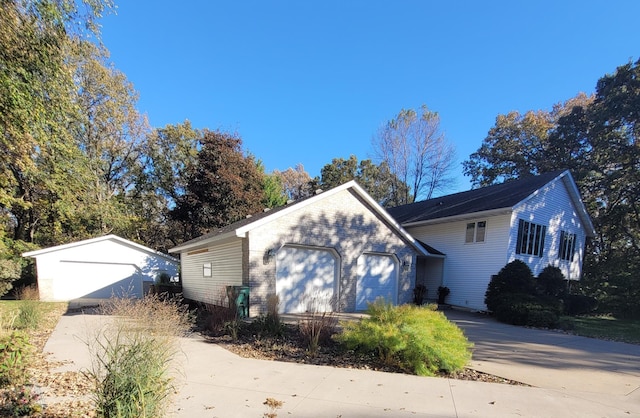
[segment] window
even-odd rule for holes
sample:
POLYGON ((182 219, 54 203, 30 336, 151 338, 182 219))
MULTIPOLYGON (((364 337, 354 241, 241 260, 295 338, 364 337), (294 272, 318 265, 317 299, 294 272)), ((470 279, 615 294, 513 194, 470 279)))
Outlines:
POLYGON ((204 263, 203 266, 203 276, 206 277, 212 277, 212 264, 210 263, 204 263))
POLYGON ((481 221, 479 222, 475 222, 467 223, 466 229, 465 242, 466 243, 480 242, 484 242, 485 238, 486 225, 486 221, 481 221))
POLYGON ((572 261, 574 256, 576 243, 576 234, 569 233, 561 230, 559 253, 558 255, 561 260, 572 261))
POLYGON ((516 248, 516 254, 527 254, 542 257, 543 253, 546 231, 546 226, 536 224, 522 220, 519 220, 518 234, 516 248))

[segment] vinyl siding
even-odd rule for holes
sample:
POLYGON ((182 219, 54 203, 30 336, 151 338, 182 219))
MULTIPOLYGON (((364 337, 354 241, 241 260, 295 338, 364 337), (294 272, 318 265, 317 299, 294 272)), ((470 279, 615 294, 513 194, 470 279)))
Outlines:
MULTIPOLYGON (((471 218, 454 222, 448 222, 407 228, 408 232, 418 239, 427 243, 446 255, 443 274, 442 285, 450 288, 451 292, 446 298, 446 302, 450 304, 476 310, 486 310, 483 298, 492 275, 497 273, 507 262, 507 248, 509 240, 509 229, 511 218, 510 214, 506 213, 499 216, 471 218), (486 221, 486 232, 484 242, 476 243, 465 243, 465 239, 467 223, 486 221)), ((437 297, 437 288, 428 288, 428 298, 432 299, 437 297)), ((433 287, 438 280, 429 280, 433 287)))
POLYGON ((515 207, 511 221, 512 225, 508 251, 510 261, 517 259, 521 260, 528 264, 536 277, 547 265, 552 265, 560 268, 567 279, 577 280, 581 278, 585 244, 586 244, 586 233, 578 215, 578 212, 573 204, 569 194, 561 181, 555 181, 544 186, 530 199, 515 207), (518 229, 518 223, 520 219, 547 227, 544 250, 542 257, 523 254, 516 254, 516 249, 518 229), (576 234, 576 243, 573 261, 559 260, 559 255, 561 231, 576 234))
POLYGON ((183 292, 185 298, 202 302, 223 305, 227 305, 226 292, 226 285, 242 285, 242 239, 234 239, 234 240, 203 248, 182 253, 181 257, 183 292), (204 263, 211 263, 211 277, 204 277, 203 268, 204 263))

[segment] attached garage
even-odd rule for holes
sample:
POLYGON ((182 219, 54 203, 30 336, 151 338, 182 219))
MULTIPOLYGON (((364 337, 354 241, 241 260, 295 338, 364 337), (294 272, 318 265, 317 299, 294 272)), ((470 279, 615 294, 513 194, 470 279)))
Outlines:
POLYGON ((357 261, 356 307, 356 310, 365 310, 368 304, 381 297, 394 304, 397 304, 398 286, 398 261, 395 256, 388 254, 362 254, 357 261))
POLYGON ((299 201, 251 215, 236 222, 184 243, 169 251, 181 255, 184 296, 203 303, 226 304, 227 298, 218 296, 224 286, 245 286, 249 288, 249 316, 267 315, 275 296, 279 299, 278 311, 285 313, 298 313, 310 311, 328 311, 351 312, 366 309, 368 303, 381 295, 395 304, 411 302, 415 283, 417 257, 431 257, 429 252, 403 229, 392 217, 353 180, 327 191, 320 191, 299 201), (210 261, 223 254, 226 260, 236 260, 237 267, 230 275, 210 261), (235 243, 233 248, 228 247, 228 243, 235 243))
POLYGON ((178 280, 178 260, 165 254, 157 252, 149 248, 114 235, 109 235, 101 237, 24 253, 23 256, 35 258, 36 262, 38 287, 41 301, 65 301, 95 299, 106 299, 114 296, 143 297, 145 284, 152 284, 162 273, 174 280, 178 280))
POLYGON ((321 312, 332 311, 335 298, 338 269, 338 257, 334 250, 323 248, 315 248, 292 246, 285 246, 277 252, 276 261, 276 294, 279 298, 279 312, 300 313, 308 311, 314 311, 321 312))

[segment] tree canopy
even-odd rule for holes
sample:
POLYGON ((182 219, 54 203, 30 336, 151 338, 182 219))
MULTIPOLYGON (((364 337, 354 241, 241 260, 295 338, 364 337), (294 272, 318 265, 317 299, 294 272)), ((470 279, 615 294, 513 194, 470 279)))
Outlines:
POLYGON ((351 155, 347 160, 340 158, 334 158, 330 164, 326 164, 321 170, 321 177, 319 184, 322 189, 329 189, 340 185, 351 180, 356 180, 377 202, 386 207, 392 207, 401 204, 409 189, 407 185, 399 181, 390 171, 385 161, 378 166, 369 159, 359 161, 355 155, 351 155))
POLYGON ((175 208, 171 212, 172 218, 181 222, 184 228, 184 240, 191 239, 217 228, 222 227, 263 210, 263 175, 254 157, 245 155, 241 147, 242 141, 238 136, 218 131, 205 131, 202 141, 202 148, 198 153, 197 162, 187 173, 186 193, 178 197, 175 208))

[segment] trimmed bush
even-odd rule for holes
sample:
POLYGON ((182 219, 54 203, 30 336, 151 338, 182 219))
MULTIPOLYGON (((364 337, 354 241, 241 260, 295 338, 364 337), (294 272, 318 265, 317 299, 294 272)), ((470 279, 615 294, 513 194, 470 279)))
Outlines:
POLYGON ((343 331, 334 338, 348 349, 376 355, 386 364, 397 366, 406 371, 420 375, 432 376, 438 373, 451 373, 462 369, 470 361, 472 345, 457 326, 451 322, 440 312, 435 311, 433 306, 424 306, 404 305, 397 307, 380 299, 368 307, 367 312, 369 316, 357 321, 345 321, 341 323, 343 331))
POLYGON ((535 294, 535 279, 530 269, 525 263, 520 260, 514 260, 501 269, 500 272, 492 277, 485 294, 485 303, 490 311, 495 312, 498 307, 505 303, 509 303, 509 294, 535 294))
POLYGON ((558 298, 563 296, 567 291, 567 283, 564 275, 561 270, 557 267, 549 265, 543 269, 538 276, 537 280, 538 290, 540 294, 558 298))

